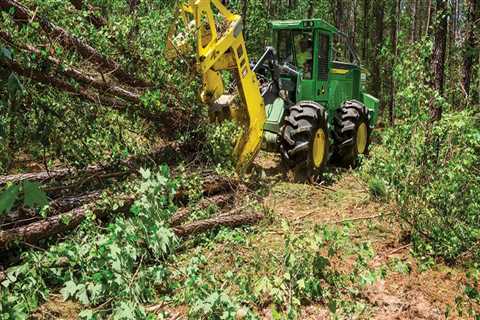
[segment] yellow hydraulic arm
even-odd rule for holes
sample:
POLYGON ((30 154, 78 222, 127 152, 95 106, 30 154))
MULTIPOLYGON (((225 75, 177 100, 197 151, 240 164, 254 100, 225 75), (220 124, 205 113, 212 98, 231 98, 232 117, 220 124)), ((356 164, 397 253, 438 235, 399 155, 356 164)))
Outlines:
MULTIPOLYGON (((232 13, 218 0, 190 0, 190 3, 180 6, 180 14, 187 29, 195 32, 197 67, 198 72, 202 75, 203 85, 201 96, 202 101, 210 106, 211 112, 229 111, 230 115, 242 128, 242 134, 237 142, 234 153, 237 163, 237 172, 244 173, 251 164, 260 148, 265 120, 265 113, 264 102, 260 92, 260 85, 255 73, 251 70, 242 30, 243 26, 241 17, 232 13), (220 71, 232 71, 237 84, 241 102, 239 106, 234 103, 235 97, 226 93, 220 71)), ((176 43, 170 36, 166 52, 179 52, 186 43, 176 43)), ((172 30, 171 35, 177 31, 172 30)))

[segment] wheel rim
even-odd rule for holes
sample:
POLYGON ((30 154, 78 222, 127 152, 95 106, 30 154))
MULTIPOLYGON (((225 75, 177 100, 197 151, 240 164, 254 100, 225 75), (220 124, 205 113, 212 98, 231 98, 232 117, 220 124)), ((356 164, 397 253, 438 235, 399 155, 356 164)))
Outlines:
POLYGON ((317 168, 321 166, 324 160, 325 156, 326 137, 325 133, 323 129, 320 129, 316 131, 313 147, 313 158, 314 166, 317 168))
POLYGON ((363 121, 358 128, 357 131, 357 150, 359 154, 364 154, 366 150, 368 135, 368 131, 367 126, 363 121))

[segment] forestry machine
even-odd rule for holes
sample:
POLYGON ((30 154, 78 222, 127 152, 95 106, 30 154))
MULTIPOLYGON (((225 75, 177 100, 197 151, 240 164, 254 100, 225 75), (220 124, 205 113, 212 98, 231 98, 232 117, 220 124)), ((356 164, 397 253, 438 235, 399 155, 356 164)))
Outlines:
POLYGON ((202 102, 208 105, 212 120, 216 121, 231 118, 242 127, 242 133, 236 144, 234 155, 237 161, 237 171, 242 174, 251 164, 260 149, 280 152, 283 160, 299 179, 306 180, 322 172, 329 160, 342 166, 355 166, 359 154, 367 154, 371 132, 377 120, 379 100, 364 91, 367 72, 360 65, 358 56, 349 44, 346 36, 331 25, 320 19, 271 21, 272 44, 256 63, 250 63, 243 34, 242 17, 232 13, 220 0, 191 0, 179 8, 177 23, 172 24, 167 45, 166 55, 171 58, 195 53, 197 69, 203 80, 203 87, 200 95, 202 102), (342 55, 351 62, 339 62, 342 55), (226 79, 231 79, 228 88, 224 85, 226 79), (228 78, 227 72, 234 76, 228 78))

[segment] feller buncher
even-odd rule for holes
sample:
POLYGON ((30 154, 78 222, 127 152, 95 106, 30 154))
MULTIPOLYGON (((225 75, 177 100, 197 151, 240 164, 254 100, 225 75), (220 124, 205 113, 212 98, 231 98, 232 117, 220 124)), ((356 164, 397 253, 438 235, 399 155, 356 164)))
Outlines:
POLYGON ((338 47, 338 39, 348 38, 331 25, 320 19, 276 21, 271 22, 273 44, 254 65, 248 58, 243 32, 242 17, 232 13, 220 0, 192 0, 179 7, 178 21, 182 22, 182 30, 176 22, 172 25, 166 51, 168 56, 172 57, 191 52, 195 52, 197 69, 203 80, 201 100, 208 105, 212 119, 232 118, 242 127, 242 133, 236 144, 234 155, 237 161, 237 171, 242 174, 248 169, 260 149, 280 152, 283 162, 301 179, 309 179, 321 173, 329 161, 345 166, 354 166, 359 155, 368 153, 371 132, 375 125, 378 113, 379 100, 364 91, 366 72, 361 66, 357 55, 346 40, 343 47, 338 47), (234 91, 226 89, 222 75, 226 72, 233 74, 234 91), (350 58, 350 62, 337 61, 338 52, 343 52, 350 58))

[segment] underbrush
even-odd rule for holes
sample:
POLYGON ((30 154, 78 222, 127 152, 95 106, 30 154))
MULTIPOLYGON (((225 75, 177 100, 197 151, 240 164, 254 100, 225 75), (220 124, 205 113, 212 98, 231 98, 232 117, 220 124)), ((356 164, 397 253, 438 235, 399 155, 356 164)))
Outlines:
POLYGON ((451 263, 462 257, 470 257, 479 262, 480 256, 480 176, 480 118, 471 111, 445 113, 443 120, 433 124, 427 121, 407 121, 395 127, 384 130, 383 143, 372 152, 372 156, 364 168, 370 182, 371 192, 377 192, 386 186, 388 196, 398 204, 403 221, 412 229, 412 238, 417 254, 424 256, 441 256, 451 263))
MULTIPOLYGON (((0 319, 26 319, 54 294, 60 293, 63 299, 73 301, 81 307, 80 317, 84 319, 143 319, 168 318, 176 307, 187 306, 189 319, 259 319, 263 310, 270 310, 275 319, 298 319, 303 305, 319 304, 334 315, 358 314, 367 307, 355 299, 363 285, 370 284, 383 274, 380 270, 370 269, 368 265, 374 253, 367 243, 352 244, 349 227, 316 227, 313 232, 298 234, 287 224, 283 223, 279 245, 263 256, 255 250, 256 238, 268 236, 263 228, 247 227, 234 230, 220 228, 182 243, 168 223, 177 209, 174 200, 178 190, 187 186, 196 202, 202 199, 195 191, 201 181, 194 177, 172 178, 167 167, 162 167, 155 173, 145 169, 141 171, 143 178, 140 184, 125 187, 125 193, 139 194, 139 198, 126 214, 115 216, 106 226, 99 223, 92 212, 74 233, 61 242, 51 243, 47 250, 27 250, 22 258, 22 264, 7 269, 0 291, 0 319), (345 268, 339 267, 346 261, 350 261, 345 268), (241 251, 250 252, 246 257, 241 251)), ((125 205, 120 198, 112 199, 107 197, 98 204, 114 210, 125 205)), ((209 207, 195 214, 204 218, 215 214, 215 208, 209 207)))

